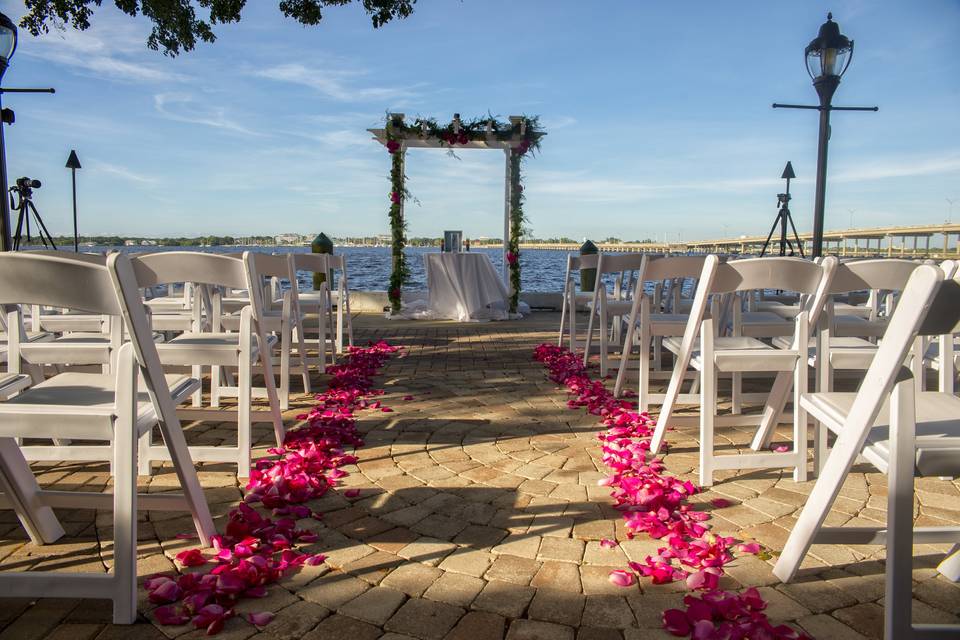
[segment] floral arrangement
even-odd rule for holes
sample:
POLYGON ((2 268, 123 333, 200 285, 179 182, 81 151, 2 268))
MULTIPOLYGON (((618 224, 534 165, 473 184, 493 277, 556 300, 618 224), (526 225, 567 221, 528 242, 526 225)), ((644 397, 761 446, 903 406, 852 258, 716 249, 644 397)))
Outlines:
MULTIPOLYGON (((698 594, 683 597, 684 609, 668 609, 663 614, 663 628, 674 636, 701 639, 765 638, 771 640, 809 640, 809 636, 785 625, 774 626, 763 612, 767 604, 756 589, 750 588, 739 594, 721 590, 718 585, 726 564, 734 559, 733 551, 770 557, 756 542, 736 543, 735 539, 713 534, 705 523, 710 517, 708 512, 696 510, 688 498, 702 491, 696 485, 666 473, 664 463, 649 453, 655 421, 649 414, 636 412, 634 402, 616 399, 601 381, 591 378, 581 356, 557 345, 543 344, 535 349, 534 358, 547 368, 551 380, 566 387, 570 397, 567 404, 570 409, 586 408, 589 414, 599 417, 604 428, 597 436, 602 446, 602 459, 612 474, 598 481, 600 485, 610 487, 616 508, 622 512, 629 538, 640 532, 666 543, 642 562, 628 562, 629 570, 617 569, 609 574, 610 583, 623 587, 633 586, 637 576, 649 577, 655 585, 683 581, 687 589, 698 594)), ((732 506, 725 498, 711 500, 712 507, 719 509, 732 506)), ((620 544, 614 540, 601 540, 601 546, 612 547, 620 544)))
POLYGON ((523 191, 521 171, 522 161, 529 153, 539 150, 540 142, 545 133, 540 127, 538 117, 511 118, 507 123, 490 117, 461 122, 458 113, 449 124, 440 126, 435 119, 418 118, 408 124, 400 114, 389 114, 385 130, 385 146, 392 159, 391 171, 390 212, 393 262, 388 294, 393 312, 398 312, 401 306, 402 288, 409 275, 404 253, 406 225, 403 213, 403 203, 411 197, 405 186, 404 170, 405 140, 434 140, 441 148, 446 147, 452 152, 459 146, 480 142, 502 146, 506 143, 510 151, 510 237, 504 240, 507 244, 506 258, 510 272, 511 291, 510 311, 516 313, 521 285, 521 273, 519 244, 524 232, 523 191))

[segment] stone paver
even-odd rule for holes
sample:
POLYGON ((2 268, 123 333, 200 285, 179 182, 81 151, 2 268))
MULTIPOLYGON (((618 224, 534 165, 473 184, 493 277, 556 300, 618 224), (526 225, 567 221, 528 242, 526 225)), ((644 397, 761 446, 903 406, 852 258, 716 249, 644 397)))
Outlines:
MULTIPOLYGON (((535 344, 556 340, 557 313, 536 313, 524 320, 482 324, 388 321, 375 314, 355 317, 356 344, 384 338, 407 349, 387 362, 376 383, 386 392, 378 399, 393 412, 359 411, 357 425, 366 442, 341 485, 307 505, 324 517, 298 521, 297 526, 315 531, 319 539, 304 550, 327 555, 327 563, 290 572, 261 599, 242 599, 221 637, 245 639, 259 632, 243 616, 249 612, 272 611, 277 617, 256 636, 274 640, 345 638, 357 640, 489 640, 541 638, 569 640, 645 640, 672 637, 660 628, 663 610, 683 606, 684 584, 653 585, 645 578, 628 589, 610 584, 609 572, 654 555, 665 542, 638 535, 631 540, 606 488, 596 483, 605 476, 597 440, 598 419, 566 407, 566 396, 530 356, 535 344), (604 538, 617 539, 618 547, 600 546, 604 538), (345 488, 360 489, 360 495, 348 500, 345 488)), ((876 546, 814 545, 794 583, 783 585, 771 570, 814 483, 794 483, 789 472, 724 472, 718 473, 715 486, 690 500, 713 515, 709 524, 716 533, 764 545, 761 555, 738 554, 720 585, 726 588, 758 587, 770 604, 766 612, 775 624, 788 623, 815 636, 838 640, 880 637, 883 607, 883 550, 876 546), (710 501, 722 496, 730 506, 714 507, 710 501)), ((203 631, 155 625, 143 589, 138 592, 143 620, 128 628, 110 625, 110 605, 102 601, 0 599, 0 640, 54 638, 141 640, 199 636, 203 631)), ((3 568, 55 567, 65 557, 71 569, 101 571, 110 560, 111 521, 108 512, 59 510, 68 536, 41 549, 27 542, 11 512, 0 512, 0 562, 3 568)), ((946 546, 920 545, 914 573, 914 620, 960 623, 960 587, 936 575, 935 567, 946 546)), ((886 477, 858 464, 841 490, 828 525, 875 526, 886 519, 886 477)), ((192 528, 189 518, 173 513, 148 513, 140 521, 139 577, 175 571, 174 554, 196 544, 175 536, 192 528)), ((960 482, 926 478, 917 480, 917 523, 960 525, 960 482)), ((105 465, 37 464, 35 470, 42 485, 59 489, 82 485, 102 491, 110 485, 105 465)), ((220 521, 242 496, 241 485, 224 465, 202 464, 199 474, 215 517, 220 521)), ((698 427, 681 426, 667 434, 672 447, 663 460, 669 471, 696 483, 698 427)), ((212 444, 235 437, 235 424, 186 424, 186 438, 193 444, 212 444)), ((140 483, 149 493, 176 489, 178 482, 168 465, 140 483)), ((753 430, 717 428, 718 440, 731 447, 746 448, 753 430)), ((314 402, 294 380, 288 426, 314 402)), ((273 436, 268 423, 254 426, 256 457, 266 455, 273 436)), ((326 379, 317 374, 313 385, 322 389, 326 379)))

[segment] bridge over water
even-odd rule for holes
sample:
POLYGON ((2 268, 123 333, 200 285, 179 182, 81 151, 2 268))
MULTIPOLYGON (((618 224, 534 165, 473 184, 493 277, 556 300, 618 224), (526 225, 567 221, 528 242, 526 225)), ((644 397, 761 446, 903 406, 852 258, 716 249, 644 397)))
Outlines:
MULTIPOLYGON (((937 259, 960 258, 960 223, 943 223, 939 224, 864 228, 829 231, 824 232, 824 253, 845 257, 927 257, 937 259)), ((602 252, 688 253, 759 254, 766 239, 765 235, 671 243, 596 243, 602 252)), ((558 250, 574 252, 579 250, 579 243, 521 243, 521 250, 558 250)), ((799 234, 806 254, 811 250, 812 233, 799 234)), ((775 243, 779 236, 775 234, 767 253, 779 254, 779 242, 775 243)))

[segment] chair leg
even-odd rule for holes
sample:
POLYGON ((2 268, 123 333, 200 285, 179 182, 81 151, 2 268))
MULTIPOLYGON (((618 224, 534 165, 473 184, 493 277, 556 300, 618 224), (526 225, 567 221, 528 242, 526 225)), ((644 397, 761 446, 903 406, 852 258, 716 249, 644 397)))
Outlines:
POLYGON ((307 355, 306 344, 304 334, 301 325, 302 319, 298 319, 298 323, 294 329, 295 333, 295 337, 298 346, 297 348, 299 368, 301 369, 301 375, 305 394, 312 393, 309 369, 309 361, 307 355))
POLYGON ((291 332, 289 324, 285 323, 281 329, 280 352, 280 380, 279 393, 281 410, 289 410, 290 386, 291 332))
POLYGON ((742 382, 743 374, 740 372, 733 372, 731 375, 731 414, 740 414, 742 411, 742 382))
POLYGON ((807 392, 807 369, 798 363, 794 386, 793 413, 794 426, 793 435, 793 450, 797 458, 797 465, 794 471, 794 482, 805 482, 807 477, 808 420, 806 411, 802 408, 800 400, 802 395, 807 392))
POLYGON ((565 327, 567 320, 567 307, 568 295, 567 290, 568 286, 565 286, 563 293, 562 291, 560 327, 559 329, 557 346, 559 347, 563 346, 563 342, 565 327))
POLYGON ((137 533, 137 446, 136 429, 132 418, 135 413, 136 405, 133 398, 124 398, 131 406, 123 407, 120 400, 122 391, 118 389, 118 404, 123 408, 114 433, 113 450, 114 485, 113 490, 114 527, 113 540, 114 565, 113 570, 113 623, 118 624, 133 624, 137 614, 137 572, 136 567, 137 533))
POLYGON ((38 498, 40 488, 33 473, 14 439, 10 438, 0 438, 0 490, 12 504, 17 516, 33 543, 38 545, 54 543, 66 534, 51 507, 42 505, 38 498))
MULTIPOLYGON (((202 389, 198 388, 196 392, 192 396, 192 407, 202 407, 202 389)), ((193 365, 191 368, 191 376, 198 380, 202 380, 202 367, 199 365, 193 365)), ((215 384, 211 375, 211 394, 213 391, 213 385, 215 384)))
POLYGON ((764 408, 760 424, 750 445, 753 450, 760 450, 769 446, 780 417, 783 412, 793 379, 790 373, 780 372, 776 377, 764 408))
POLYGON ((773 573, 783 582, 789 582, 795 575, 810 546, 823 524, 861 448, 857 436, 849 430, 839 435, 807 500, 776 564, 773 573))
POLYGON ((891 397, 890 458, 888 473, 888 502, 886 552, 886 575, 884 625, 886 638, 909 638, 912 634, 912 565, 915 444, 914 440, 915 428, 914 381, 906 380, 897 384, 891 397))
POLYGON ((948 552, 946 557, 937 567, 939 573, 940 573, 953 582, 960 582, 960 544, 957 544, 948 552))
POLYGON ((605 377, 608 372, 608 348, 609 344, 608 327, 608 322, 606 306, 601 306, 599 317, 600 321, 600 339, 599 343, 600 351, 600 368, 601 376, 605 377))
POLYGON ((635 327, 631 324, 626 331, 624 344, 618 365, 618 369, 614 387, 614 396, 618 398, 621 396, 626 377, 629 361, 632 356, 632 351, 635 327))
POLYGON ((639 355, 638 384, 638 410, 641 412, 649 412, 650 380, 651 367, 650 358, 650 340, 649 331, 645 330, 641 327, 641 341, 639 355))
POLYGON ((717 376, 710 363, 706 363, 701 375, 700 440, 700 485, 707 488, 713 484, 714 431, 716 410, 716 392, 717 376))
POLYGON ((321 297, 321 302, 318 308, 318 353, 320 373, 325 373, 327 364, 326 306, 325 301, 321 297))
POLYGON ((210 369, 210 408, 219 408, 220 404, 221 394, 220 387, 223 381, 223 370, 221 366, 217 365, 213 365, 210 369))
MULTIPOLYGON (((238 461, 238 477, 249 477, 251 462, 251 436, 252 364, 248 353, 241 352, 241 359, 239 363, 238 382, 238 414, 237 427, 238 461)), ((265 381, 268 376, 268 372, 264 371, 265 381)))
POLYGON ((150 449, 152 445, 152 436, 153 430, 150 428, 138 438, 138 474, 141 476, 150 476, 152 473, 152 467, 150 455, 150 449))
POLYGON ((589 316, 583 352, 583 364, 588 366, 589 360, 589 355, 591 350, 592 344, 594 321, 597 310, 594 306, 589 309, 589 316))

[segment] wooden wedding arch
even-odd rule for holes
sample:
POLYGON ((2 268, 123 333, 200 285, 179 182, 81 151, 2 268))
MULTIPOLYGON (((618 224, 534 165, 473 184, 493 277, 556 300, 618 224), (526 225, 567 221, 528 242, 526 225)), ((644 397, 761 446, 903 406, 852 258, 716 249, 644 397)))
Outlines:
POLYGON ((503 278, 510 292, 510 310, 515 313, 519 299, 520 283, 519 243, 523 232, 523 189, 521 179, 521 163, 526 155, 539 149, 540 141, 545 134, 540 128, 538 117, 510 116, 507 123, 488 117, 464 122, 457 113, 448 125, 440 125, 433 119, 418 118, 409 124, 402 113, 388 113, 385 128, 368 130, 392 155, 390 210, 393 266, 388 294, 394 311, 399 311, 403 285, 408 275, 404 251, 406 240, 406 222, 404 216, 404 203, 410 197, 405 184, 404 165, 406 149, 414 148, 502 150, 505 156, 503 278))

